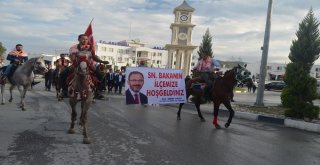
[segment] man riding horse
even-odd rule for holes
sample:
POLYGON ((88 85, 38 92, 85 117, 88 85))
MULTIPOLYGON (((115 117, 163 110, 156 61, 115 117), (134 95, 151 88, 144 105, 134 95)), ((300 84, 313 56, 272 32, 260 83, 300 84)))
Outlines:
POLYGON ((69 51, 69 57, 72 62, 71 68, 67 70, 66 68, 65 71, 69 74, 68 79, 68 80, 72 79, 72 73, 73 73, 75 68, 83 61, 86 61, 87 65, 89 68, 92 74, 95 78, 93 79, 97 79, 96 74, 99 70, 96 69, 95 64, 97 62, 105 64, 109 64, 109 62, 107 61, 103 61, 96 55, 94 50, 92 50, 92 45, 90 45, 95 43, 89 43, 89 41, 88 36, 84 34, 80 34, 78 37, 78 39, 79 43, 75 45, 72 46, 69 51), (91 52, 90 56, 88 57, 84 57, 84 58, 86 59, 82 59, 83 57, 81 56, 78 55, 79 51, 80 53, 82 51, 86 51, 91 52), (71 75, 70 73, 71 71, 71 75))
POLYGON ((219 62, 211 57, 210 56, 208 53, 202 53, 201 55, 201 59, 199 60, 197 64, 193 69, 193 71, 199 72, 200 76, 200 79, 206 83, 206 86, 204 90, 204 98, 206 102, 209 98, 209 100, 211 99, 210 94, 210 93, 212 90, 213 83, 216 77, 215 72, 220 70, 221 67, 219 62))
POLYGON ((7 54, 7 60, 10 61, 10 64, 5 67, 7 68, 5 68, 1 78, 1 82, 5 82, 8 77, 12 76, 12 75, 18 66, 19 65, 20 65, 24 62, 28 60, 28 54, 24 51, 23 50, 23 46, 22 44, 18 44, 15 47, 15 49, 9 52, 8 56, 7 54))

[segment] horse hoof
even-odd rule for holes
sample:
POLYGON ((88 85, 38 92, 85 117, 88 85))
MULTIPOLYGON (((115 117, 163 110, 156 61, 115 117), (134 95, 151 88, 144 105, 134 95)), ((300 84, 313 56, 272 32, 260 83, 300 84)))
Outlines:
POLYGON ((84 144, 90 144, 92 142, 88 139, 90 138, 84 138, 83 141, 84 144))
POLYGON ((11 99, 7 101, 9 101, 11 104, 12 100, 13 99, 11 99))
POLYGON ((74 134, 75 132, 75 130, 73 129, 69 129, 68 132, 70 134, 74 134))
POLYGON ((177 120, 181 120, 181 117, 179 116, 178 115, 177 120))
POLYGON ((214 125, 216 129, 221 129, 221 126, 219 124, 215 124, 217 125, 214 125))
POLYGON ((205 122, 206 121, 205 118, 201 118, 200 120, 201 122, 205 122))
POLYGON ((22 108, 22 111, 26 111, 26 109, 24 108, 22 108))
POLYGON ((1 105, 5 105, 5 103, 1 103, 1 105))
POLYGON ((231 125, 228 123, 227 123, 225 124, 225 128, 227 128, 231 125))

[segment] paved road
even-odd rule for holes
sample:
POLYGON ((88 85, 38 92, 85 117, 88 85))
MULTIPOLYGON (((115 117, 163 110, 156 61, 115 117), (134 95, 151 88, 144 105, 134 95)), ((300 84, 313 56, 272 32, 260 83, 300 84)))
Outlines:
MULTIPOLYGON (((176 108, 165 106, 125 106, 123 96, 110 96, 109 100, 99 101, 93 105, 89 115, 89 132, 93 143, 89 145, 82 144, 82 137, 79 126, 77 134, 71 135, 66 133, 69 126, 70 110, 66 100, 62 102, 57 102, 53 92, 42 91, 40 87, 27 94, 27 111, 23 112, 17 109, 17 98, 12 104, 0 105, 0 164, 54 164, 58 165, 65 164, 187 164, 228 164, 232 165, 253 164, 266 165, 273 164, 280 165, 287 164, 294 165, 309 164, 320 165, 320 135, 295 129, 286 128, 281 126, 235 119, 229 129, 215 130, 211 123, 212 114, 205 114, 206 122, 200 122, 194 109, 183 110, 182 121, 176 121, 176 108)), ((224 123, 227 118, 221 117, 220 122, 224 123)), ((15 96, 19 95, 16 90, 15 96)))

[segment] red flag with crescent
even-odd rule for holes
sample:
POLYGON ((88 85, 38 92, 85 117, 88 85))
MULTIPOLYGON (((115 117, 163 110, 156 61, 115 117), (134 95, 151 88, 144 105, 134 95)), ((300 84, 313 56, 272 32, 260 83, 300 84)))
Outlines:
POLYGON ((85 35, 88 36, 90 44, 91 44, 92 48, 92 54, 95 54, 95 46, 93 34, 92 25, 91 23, 93 22, 91 21, 85 32, 85 35))

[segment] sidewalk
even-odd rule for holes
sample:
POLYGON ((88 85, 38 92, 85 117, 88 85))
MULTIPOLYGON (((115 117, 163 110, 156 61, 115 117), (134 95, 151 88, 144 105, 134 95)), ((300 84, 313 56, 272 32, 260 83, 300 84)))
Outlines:
MULTIPOLYGON (((306 122, 303 120, 294 119, 282 117, 277 117, 266 115, 257 114, 246 112, 237 111, 237 109, 233 108, 235 110, 235 115, 234 117, 239 119, 243 119, 260 122, 270 123, 275 124, 282 125, 286 127, 295 128, 299 129, 313 132, 320 133, 320 121, 314 122, 306 122)), ((212 114, 213 112, 213 105, 212 103, 210 104, 202 104, 200 108, 202 112, 212 114)), ((220 116, 221 114, 225 116, 229 113, 227 109, 222 105, 220 105, 220 116)), ((186 103, 183 108, 191 109, 195 109, 195 107, 193 103, 186 103)), ((173 106, 178 108, 178 104, 171 104, 167 106, 173 106)), ((241 102, 241 103, 238 104, 241 104, 253 105, 253 103, 245 103, 241 102)), ((264 105, 269 106, 275 106, 275 104, 269 104, 267 103, 264 105)), ((235 105, 239 103, 232 103, 234 108, 234 104, 235 105)))

